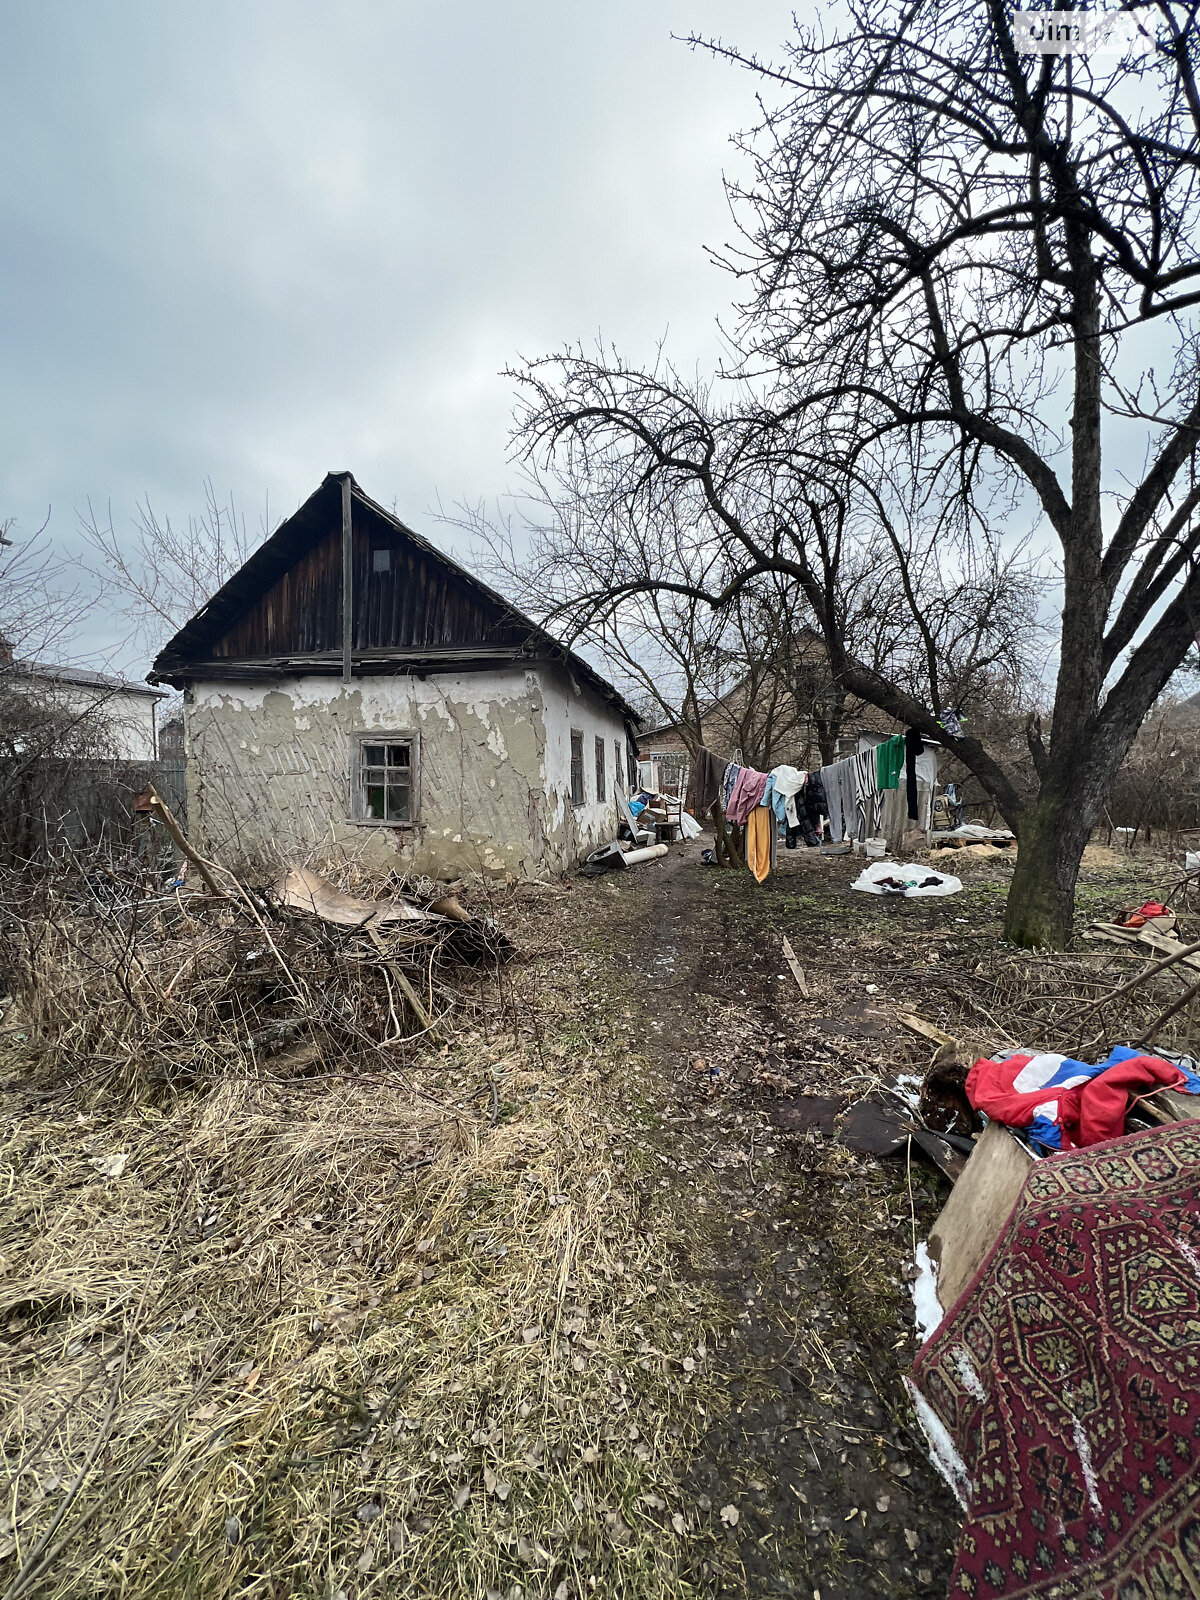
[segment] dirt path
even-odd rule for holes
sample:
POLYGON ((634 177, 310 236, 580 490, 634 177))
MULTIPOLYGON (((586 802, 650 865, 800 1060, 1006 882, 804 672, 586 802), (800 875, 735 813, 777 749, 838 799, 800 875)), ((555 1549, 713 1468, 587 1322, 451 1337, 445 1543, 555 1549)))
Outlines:
POLYGON ((749 877, 701 867, 698 846, 689 846, 650 870, 595 884, 593 935, 617 971, 644 974, 628 987, 647 1053, 659 1069, 645 1085, 647 1175, 659 1205, 702 1212, 709 1252, 688 1268, 719 1289, 733 1328, 718 1351, 732 1398, 731 1416, 710 1428, 688 1483, 699 1515, 724 1528, 729 1567, 700 1574, 722 1594, 819 1596, 823 1600, 943 1594, 957 1526, 953 1500, 929 1464, 901 1385, 914 1349, 911 1300, 902 1278, 916 1228, 923 1231, 944 1193, 939 1181, 914 1168, 911 1192, 903 1157, 884 1162, 852 1154, 818 1135, 782 1133, 772 1117, 794 1092, 844 1086, 855 1074, 896 1067, 895 1027, 852 971, 871 960, 885 968, 897 958, 871 931, 881 914, 904 917, 901 939, 947 922, 946 901, 886 906, 847 891, 857 867, 843 859, 783 861, 784 870, 760 890, 749 877), (809 975, 812 1000, 804 1001, 779 952, 784 931, 809 975))

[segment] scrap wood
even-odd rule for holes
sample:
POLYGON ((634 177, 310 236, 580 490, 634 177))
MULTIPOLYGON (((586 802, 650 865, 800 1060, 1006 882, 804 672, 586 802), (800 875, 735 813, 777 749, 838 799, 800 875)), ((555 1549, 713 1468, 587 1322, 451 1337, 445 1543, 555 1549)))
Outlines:
POLYGON ((320 875, 305 868, 290 866, 281 873, 275 884, 275 896, 281 904, 317 915, 323 920, 340 926, 364 928, 405 921, 413 922, 438 920, 436 916, 422 911, 406 900, 401 899, 379 902, 361 900, 341 892, 320 875))
POLYGON ((1139 931, 1139 942, 1175 959, 1181 960, 1184 964, 1200 970, 1200 942, 1186 945, 1176 938, 1148 927, 1139 931))
POLYGON ((802 996, 807 1000, 810 996, 804 972, 797 959, 787 936, 782 937, 782 948, 785 959, 800 989, 802 996))
POLYGON ((955 1047, 958 1041, 933 1024, 913 1012, 898 1011, 895 1018, 904 1028, 940 1046, 955 1047))
POLYGON ((993 1121, 984 1128, 973 1153, 929 1234, 929 1254, 938 1265, 937 1296, 944 1311, 949 1311, 977 1273, 1015 1205, 1034 1159, 1029 1149, 1003 1124, 993 1121))
POLYGON ((387 950, 374 924, 367 923, 364 928, 372 942, 384 957, 387 970, 396 981, 425 1030, 435 1038, 433 1019, 408 977, 398 963, 390 959, 387 950))
POLYGON ((133 812, 154 816, 161 822, 176 845, 188 861, 195 865, 212 895, 220 899, 228 898, 227 891, 219 885, 214 875, 213 864, 204 859, 192 846, 169 808, 159 795, 153 785, 148 785, 146 789, 133 796, 133 812))

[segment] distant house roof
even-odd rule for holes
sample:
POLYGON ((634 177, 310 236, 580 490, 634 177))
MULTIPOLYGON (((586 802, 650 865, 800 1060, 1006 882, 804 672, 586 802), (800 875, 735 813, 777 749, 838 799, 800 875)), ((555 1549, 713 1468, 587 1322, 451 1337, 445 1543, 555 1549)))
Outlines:
POLYGON ((145 682, 127 680, 121 677, 92 670, 38 661, 15 659, 0 666, 0 672, 9 671, 15 676, 38 679, 61 684, 138 695, 157 700, 166 697, 167 691, 151 687, 145 682))
POLYGON ((429 671, 532 659, 555 659, 616 707, 635 728, 641 720, 619 691, 586 661, 513 606, 505 598, 365 494, 349 473, 328 473, 320 486, 169 641, 154 662, 148 681, 178 684, 208 674, 230 677, 339 671, 340 649, 334 649, 333 625, 326 613, 309 625, 298 614, 305 608, 286 590, 285 579, 307 561, 305 579, 316 608, 332 597, 340 611, 340 557, 335 571, 317 569, 314 554, 340 530, 342 483, 349 478, 357 538, 362 518, 368 535, 390 537, 402 545, 422 568, 420 592, 414 604, 428 604, 434 589, 426 574, 436 573, 443 590, 448 581, 465 600, 456 613, 457 633, 434 642, 387 637, 389 622, 372 612, 364 621, 374 629, 374 640, 356 642, 352 655, 355 676, 388 671, 429 671), (297 614, 297 635, 286 650, 263 650, 262 639, 273 629, 278 632, 281 613, 297 614), (264 612, 260 603, 279 584, 278 598, 264 612), (486 638, 470 632, 486 616, 486 638), (267 619, 265 627, 257 626, 255 608, 267 619))

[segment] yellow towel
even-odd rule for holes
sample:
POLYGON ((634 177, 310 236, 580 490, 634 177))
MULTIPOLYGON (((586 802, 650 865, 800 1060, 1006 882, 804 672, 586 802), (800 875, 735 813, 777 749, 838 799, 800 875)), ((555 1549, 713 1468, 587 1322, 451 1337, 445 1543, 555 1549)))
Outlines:
POLYGON ((768 876, 770 869, 772 815, 769 808, 760 805, 751 812, 746 825, 746 864, 760 883, 768 876))

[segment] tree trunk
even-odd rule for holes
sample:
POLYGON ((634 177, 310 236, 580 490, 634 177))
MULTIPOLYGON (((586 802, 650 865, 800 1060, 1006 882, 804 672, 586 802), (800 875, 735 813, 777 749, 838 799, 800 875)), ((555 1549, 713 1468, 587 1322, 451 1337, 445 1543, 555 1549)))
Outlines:
POLYGON ((1063 949, 1071 937, 1076 883, 1083 851, 1090 837, 1093 808, 1079 795, 1062 796, 1045 792, 1018 821, 1018 857, 1006 904, 1004 936, 1010 943, 1027 948, 1063 949))

